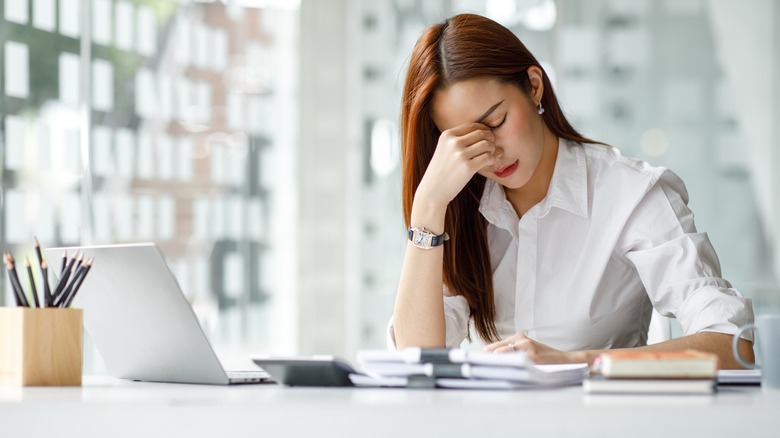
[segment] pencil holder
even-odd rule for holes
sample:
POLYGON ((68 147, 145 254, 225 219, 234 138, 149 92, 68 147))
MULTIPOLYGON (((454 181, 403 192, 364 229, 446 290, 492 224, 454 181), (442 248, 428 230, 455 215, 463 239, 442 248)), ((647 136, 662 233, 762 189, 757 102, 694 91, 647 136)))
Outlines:
POLYGON ((82 325, 83 309, 47 308, 0 307, 0 386, 80 386, 82 379, 82 354, 83 350, 82 325))

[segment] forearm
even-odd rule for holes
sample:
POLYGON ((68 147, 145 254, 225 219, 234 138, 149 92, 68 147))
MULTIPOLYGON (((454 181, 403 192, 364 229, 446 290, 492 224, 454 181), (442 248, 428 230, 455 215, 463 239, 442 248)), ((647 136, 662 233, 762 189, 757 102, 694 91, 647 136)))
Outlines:
MULTIPOLYGON (((585 362, 592 364, 594 359, 602 352, 627 350, 640 351, 666 351, 686 349, 692 349, 716 354, 719 358, 719 365, 721 369, 740 369, 741 367, 734 358, 732 351, 732 335, 712 332, 702 332, 646 346, 629 349, 601 350, 593 350, 572 352, 572 362, 585 362)), ((754 359, 752 343, 744 339, 740 339, 738 347, 743 358, 749 361, 754 359)))
POLYGON ((397 348, 414 347, 443 347, 445 343, 445 328, 442 291, 442 251, 441 247, 428 250, 423 250, 408 244, 395 304, 393 327, 397 348))
MULTIPOLYGON (((417 248, 408 241, 395 303, 393 328, 397 347, 445 347, 445 332, 444 309, 442 293, 443 287, 442 271, 443 265, 443 245, 428 250, 417 248)), ((445 209, 433 208, 425 208, 415 205, 412 212, 411 225, 415 227, 424 227, 437 234, 443 233, 445 209)))

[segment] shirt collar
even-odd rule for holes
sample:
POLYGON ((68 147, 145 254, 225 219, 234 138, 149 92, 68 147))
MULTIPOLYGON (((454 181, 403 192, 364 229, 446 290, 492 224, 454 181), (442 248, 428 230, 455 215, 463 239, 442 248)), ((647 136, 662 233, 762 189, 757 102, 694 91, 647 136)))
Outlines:
POLYGON ((585 218, 589 217, 587 167, 584 149, 581 144, 560 138, 559 143, 559 152, 547 196, 542 202, 541 216, 547 213, 551 207, 556 207, 585 218))
MULTIPOLYGON (((547 214, 552 207, 556 207, 586 218, 588 217, 588 192, 587 169, 585 155, 582 145, 560 138, 557 158, 547 195, 538 205, 533 208, 535 216, 541 217, 547 214)), ((480 204, 479 211, 489 222, 514 234, 517 228, 518 216, 506 197, 502 186, 494 181, 487 179, 480 204)))
POLYGON ((484 216, 487 221, 497 226, 510 232, 517 239, 517 223, 519 219, 515 211, 510 202, 506 198, 503 186, 487 178, 479 208, 480 213, 484 216))

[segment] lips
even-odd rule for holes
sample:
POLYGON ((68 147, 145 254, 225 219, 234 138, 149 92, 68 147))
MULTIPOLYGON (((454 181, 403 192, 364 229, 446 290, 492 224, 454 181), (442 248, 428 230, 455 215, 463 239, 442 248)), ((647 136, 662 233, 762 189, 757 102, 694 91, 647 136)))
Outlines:
POLYGON ((494 171, 494 173, 497 177, 501 178, 505 178, 511 175, 517 168, 519 164, 519 160, 516 160, 515 162, 509 165, 494 171))

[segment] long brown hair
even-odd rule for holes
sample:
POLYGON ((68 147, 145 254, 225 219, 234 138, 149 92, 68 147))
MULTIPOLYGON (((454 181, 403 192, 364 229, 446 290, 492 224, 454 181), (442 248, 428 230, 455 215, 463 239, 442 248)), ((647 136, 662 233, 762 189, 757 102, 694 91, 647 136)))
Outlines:
MULTIPOLYGON (((432 157, 440 134, 431 116, 431 102, 435 92, 459 81, 477 78, 492 78, 516 85, 529 96, 531 87, 527 71, 533 65, 544 71, 536 59, 513 33, 499 24, 480 15, 460 14, 427 28, 416 43, 410 61, 402 98, 401 127, 403 174, 403 204, 405 223, 409 227, 414 195, 432 157)), ((491 267, 487 236, 487 223, 478 210, 486 179, 477 173, 448 206, 444 226, 451 238, 444 246, 443 281, 451 292, 462 296, 467 300, 478 334, 486 342, 496 341, 499 337, 494 321, 495 309, 491 267)), ((544 91, 541 103, 545 110, 542 116, 547 127, 558 137, 579 142, 594 143, 575 131, 562 113, 548 76, 543 72, 544 91)))

